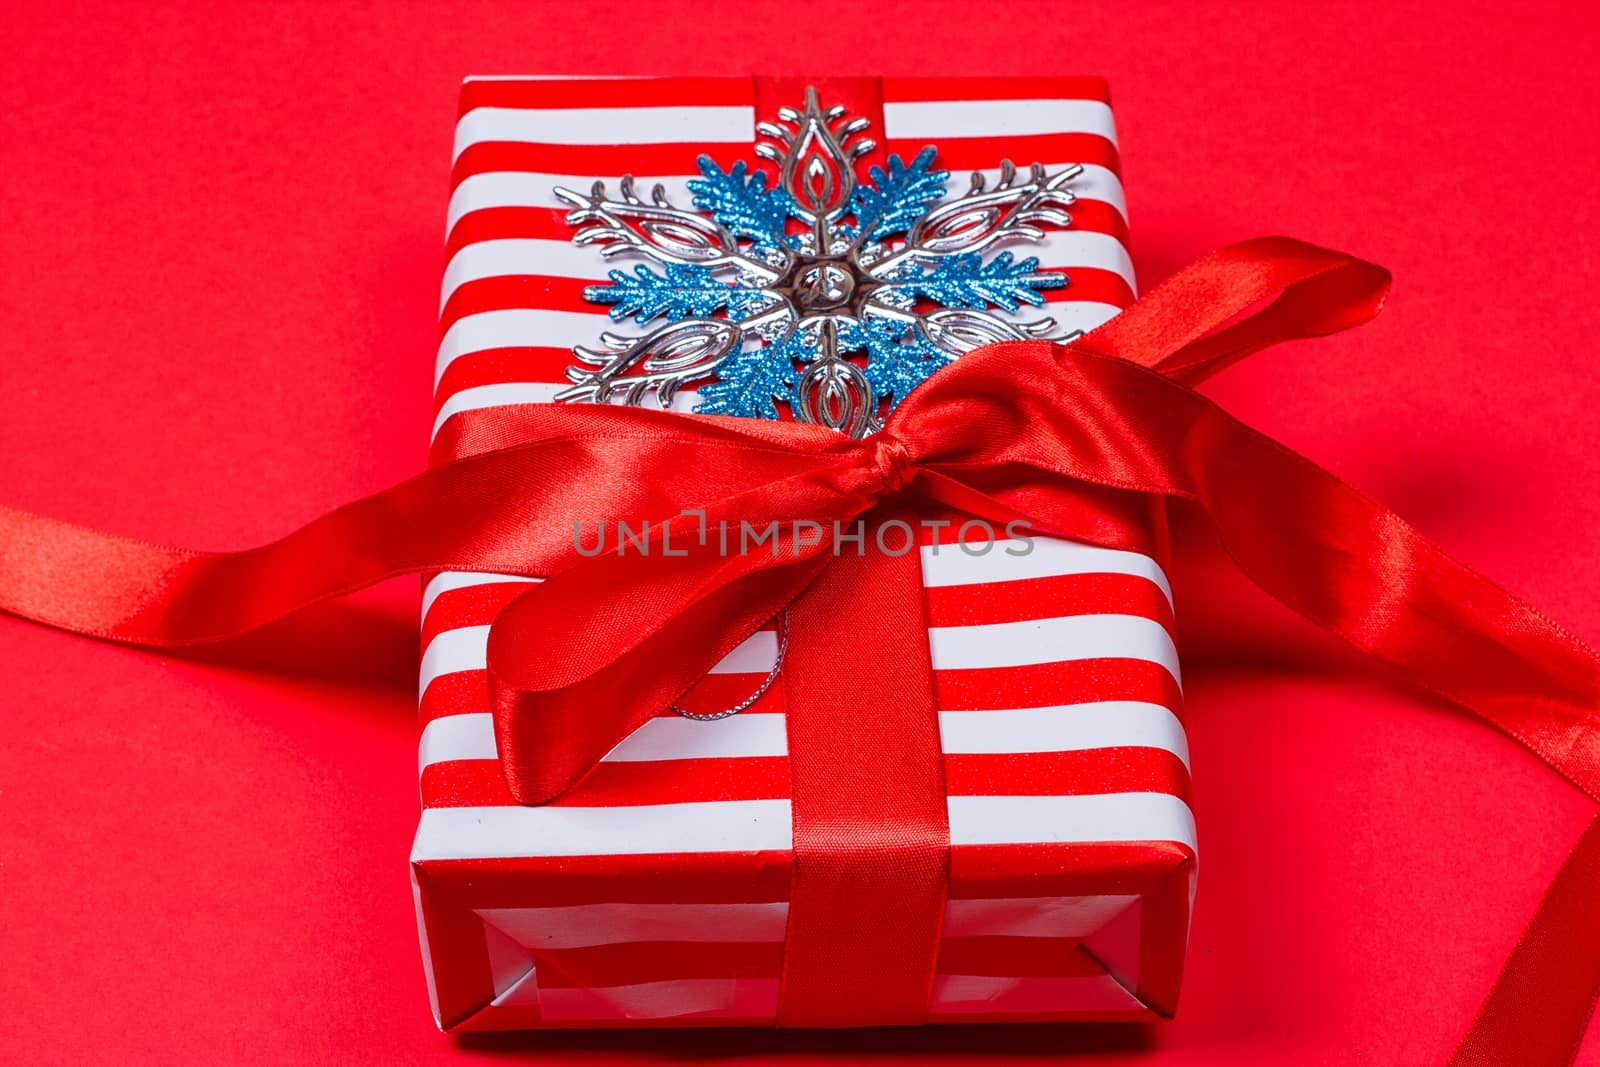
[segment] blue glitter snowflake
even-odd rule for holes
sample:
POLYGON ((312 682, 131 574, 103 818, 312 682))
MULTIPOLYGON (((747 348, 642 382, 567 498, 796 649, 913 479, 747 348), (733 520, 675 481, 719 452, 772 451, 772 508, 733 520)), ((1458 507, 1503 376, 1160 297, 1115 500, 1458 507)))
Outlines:
POLYGON ((669 404, 683 386, 697 384, 699 413, 775 419, 786 403, 798 418, 861 435, 877 430, 879 409, 892 406, 953 358, 985 342, 1052 335, 1053 319, 1018 320, 1012 313, 1044 305, 1044 292, 1068 284, 1064 274, 1040 270, 1039 260, 1004 251, 985 257, 995 245, 1042 240, 1045 226, 1067 226, 1074 166, 1050 175, 1038 164, 1021 173, 1005 161, 992 188, 978 171, 965 192, 951 198, 931 145, 908 161, 894 154, 858 183, 853 166, 874 144, 859 136, 867 122, 821 106, 809 89, 804 110, 781 109, 781 123, 760 123, 756 154, 777 164, 778 180, 740 160, 724 171, 709 155, 698 158, 699 176, 686 183, 694 209, 675 207, 661 185, 642 197, 626 176, 614 198, 599 181, 585 194, 558 188, 579 245, 596 245, 605 256, 632 255, 651 260, 585 289, 586 298, 608 306, 611 319, 650 327, 641 336, 606 332, 595 347, 579 346, 563 400, 669 404))

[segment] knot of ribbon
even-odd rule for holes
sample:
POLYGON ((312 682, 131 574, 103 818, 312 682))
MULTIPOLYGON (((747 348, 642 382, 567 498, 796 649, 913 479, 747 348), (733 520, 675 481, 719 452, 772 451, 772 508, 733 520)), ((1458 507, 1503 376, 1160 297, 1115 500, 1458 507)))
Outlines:
MULTIPOLYGON (((1070 343, 1008 342, 975 349, 904 398, 879 435, 861 443, 819 428, 598 406, 527 405, 459 415, 444 426, 435 448, 460 458, 317 519, 275 543, 235 553, 201 553, 146 544, 0 507, 0 611, 126 644, 176 646, 237 636, 311 604, 401 573, 451 569, 544 576, 508 606, 490 629, 488 663, 497 745, 512 795, 535 805, 561 795, 646 719, 673 703, 726 654, 829 572, 829 547, 798 529, 856 520, 893 496, 1111 547, 1127 546, 1130 510, 1151 495, 1189 500, 1206 512, 1227 552, 1256 584, 1422 688, 1498 726, 1591 798, 1600 800, 1600 656, 1534 609, 1447 555, 1399 517, 1291 451, 1231 418, 1190 386, 1267 345, 1347 329, 1378 312, 1390 282, 1383 268, 1282 237, 1233 245, 1186 268, 1102 327, 1070 343), (646 521, 648 550, 586 557, 575 545, 575 522, 646 521), (708 532, 732 524, 774 529, 770 551, 726 552, 708 532)), ((1454 1064, 1570 1064, 1600 988, 1600 819, 1581 836, 1454 1057, 1454 1064)))
POLYGON ((882 477, 885 493, 893 493, 904 489, 915 475, 915 465, 905 444, 892 433, 885 431, 869 439, 868 443, 874 466, 882 477))

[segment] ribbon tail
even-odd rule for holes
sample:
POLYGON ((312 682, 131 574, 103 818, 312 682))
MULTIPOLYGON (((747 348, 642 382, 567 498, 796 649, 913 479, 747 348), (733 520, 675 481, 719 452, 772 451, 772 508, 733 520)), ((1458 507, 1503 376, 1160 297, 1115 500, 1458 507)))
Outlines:
POLYGON ((128 644, 171 647, 217 641, 252 631, 308 606, 398 575, 436 569, 477 569, 536 575, 572 553, 568 532, 514 521, 529 509, 530 479, 573 449, 569 442, 528 445, 474 458, 416 476, 386 490, 334 510, 277 541, 242 551, 214 553, 160 546, 101 532, 45 516, 0 507, 0 610, 65 630, 128 644))
MULTIPOLYGON (((1048 446, 1034 442, 1035 463, 1062 475, 1105 486, 1186 498, 1203 507, 1227 552, 1254 583, 1293 609, 1391 667, 1404 679, 1496 725, 1592 799, 1600 800, 1600 655, 1545 615, 1454 559, 1395 514, 1298 454, 1233 419, 1203 396, 1161 375, 1123 361, 1068 347, 1055 350, 1059 366, 1055 394, 1042 401, 1054 432, 1048 446)), ((1592 1009, 1600 963, 1600 910, 1593 905, 1600 880, 1600 829, 1591 825, 1558 876, 1456 1058, 1459 1064, 1565 1065, 1571 1062, 1592 1009), (1539 1025, 1551 1031, 1530 1037, 1539 1025)))
POLYGON ((203 552, 151 544, 0 506, 0 611, 80 634, 142 646, 171 647, 221 640, 250 632, 306 607, 402 574, 439 570, 487 571, 533 576, 547 575, 581 562, 571 521, 579 517, 616 519, 665 514, 815 468, 822 462, 814 453, 834 442, 824 429, 774 425, 749 429, 718 420, 598 406, 527 405, 505 419, 522 436, 519 443, 457 459, 330 512, 272 543, 234 552, 203 552))
POLYGON ((1559 870, 1447 1067, 1504 1067, 1508 1065, 1569 1065, 1575 1060, 1600 994, 1600 855, 1600 818, 1599 814, 1588 825, 1559 870))
POLYGON ((1121 313, 1073 344, 1077 347, 1141 364, 1185 384, 1195 384, 1262 349, 1284 341, 1328 335, 1366 322, 1380 312, 1393 280, 1388 269, 1360 259, 1286 237, 1264 237, 1229 245, 1181 269, 1121 313))
MULTIPOLYGON (((1408 681, 1498 726, 1593 799, 1600 800, 1600 655, 1542 613, 1452 557, 1395 514, 1305 458, 1239 422, 1197 392, 1148 369, 1073 347, 1016 342, 1007 346, 1015 370, 1035 382, 1051 378, 1050 388, 966 414, 971 422, 1049 427, 1006 455, 1067 480, 1191 500, 1203 508, 1228 553, 1255 584, 1301 614, 1391 667, 1408 681)), ((967 482, 1001 500, 1023 497, 1006 468, 964 472, 967 482)), ((1056 515, 1044 515, 1039 528, 1071 527, 1071 491, 1056 515)))

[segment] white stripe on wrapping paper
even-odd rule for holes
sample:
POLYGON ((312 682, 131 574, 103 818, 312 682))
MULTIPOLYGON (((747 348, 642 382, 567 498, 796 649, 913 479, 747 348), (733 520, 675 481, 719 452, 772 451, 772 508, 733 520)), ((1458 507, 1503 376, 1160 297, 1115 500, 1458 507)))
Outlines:
MULTIPOLYGON (((525 171, 485 171, 463 177, 452 192, 447 211, 447 234, 463 216, 474 211, 501 208, 545 208, 571 211, 573 206, 555 196, 553 190, 559 186, 586 195, 597 178, 610 184, 621 175, 580 175, 525 171)), ((635 176, 636 189, 648 191, 660 183, 672 203, 685 207, 692 206, 692 195, 686 186, 694 175, 635 176)))
POLYGON ((954 545, 924 546, 921 550, 924 587, 940 587, 992 583, 1080 574, 1122 574, 1147 578, 1159 587, 1170 604, 1172 600, 1171 587, 1165 574, 1153 559, 1141 553, 1102 548, 1066 540, 1041 536, 1029 539, 997 540, 992 550, 981 556, 971 554, 954 545))
POLYGON ((542 1020, 601 1021, 629 1019, 668 1019, 688 1015, 769 1021, 776 1015, 780 981, 762 978, 703 978, 659 981, 639 984, 585 989, 569 987, 542 988, 508 998, 504 1003, 537 1002, 542 1020))
POLYGON ((544 347, 569 349, 577 345, 595 345, 603 332, 616 326, 604 312, 575 312, 540 309, 503 309, 466 315, 455 321, 446 331, 439 347, 434 382, 435 390, 449 365, 462 356, 493 349, 519 347, 544 347))
POLYGON ((570 242, 533 238, 502 238, 475 242, 464 246, 452 257, 444 272, 440 301, 441 311, 459 286, 488 278, 531 275, 597 280, 607 280, 609 271, 628 268, 638 260, 606 262, 598 246, 578 246, 570 242))
POLYGON ((419 774, 431 765, 457 760, 483 760, 498 759, 498 754, 493 729, 492 713, 483 712, 447 715, 429 721, 423 729, 419 745, 418 769, 419 774))
POLYGON ((1073 705, 986 711, 940 711, 939 716, 942 750, 947 754, 974 754, 1059 752, 1128 747, 1155 748, 1170 752, 1188 767, 1189 755, 1183 727, 1172 711, 1158 704, 1136 701, 1106 701, 1073 705))
POLYGON ((480 625, 441 631, 429 642, 421 658, 418 687, 419 697, 435 679, 448 674, 466 671, 486 669, 486 648, 490 625, 480 625))
POLYGON ((709 674, 767 673, 771 671, 776 661, 777 653, 777 636, 774 630, 762 630, 756 632, 742 642, 710 669, 709 674))
MULTIPOLYGON (((480 625, 441 631, 429 643, 423 654, 419 676, 419 693, 424 692, 432 682, 443 675, 486 668, 486 648, 490 626, 480 625)), ((776 658, 777 641, 775 631, 766 630, 755 632, 710 669, 709 674, 765 673, 771 670, 776 658)))
POLYGON ((1196 851, 1194 816, 1185 801, 1172 794, 1153 792, 1053 796, 951 796, 947 803, 952 845, 1172 841, 1196 851))
MULTIPOLYGON (((508 405, 553 402, 556 395, 568 388, 569 384, 533 382, 494 384, 467 388, 451 394, 440 406, 430 439, 435 438, 448 420, 458 414, 508 405)), ((700 399, 696 390, 683 390, 674 395, 670 410, 680 412, 691 412, 700 399)))
MULTIPOLYGON (((413 851, 412 862, 453 859, 664 854, 685 852, 784 851, 792 847, 790 801, 782 799, 703 802, 606 808, 497 806, 424 808, 413 851)), ((1172 841, 1195 850, 1194 816, 1182 799, 1166 793, 1121 793, 1060 796, 954 796, 947 800, 952 845, 1172 841)))
MULTIPOLYGON (((677 760, 779 757, 787 755, 787 736, 783 713, 748 712, 710 724, 679 718, 656 718, 645 723, 603 758, 604 762, 643 762, 677 760)), ((419 749, 419 772, 434 764, 456 760, 497 759, 492 715, 484 711, 443 716, 430 721, 423 731, 419 749)))
POLYGON ((1149 1012, 1148 1008, 1110 975, 1061 977, 1011 977, 936 975, 933 982, 930 1009, 933 1014, 1039 1012, 1044 1013, 1130 1011, 1149 1012))
POLYGON ((1052 319, 1057 325, 1059 334, 1070 334, 1075 331, 1087 333, 1108 321, 1123 310, 1115 305, 1085 300, 1079 300, 1050 302, 1039 308, 1029 308, 1015 312, 999 311, 998 317, 1012 321, 1028 321, 1042 317, 1052 319))
POLYGON ((442 279, 440 305, 441 310, 460 286, 486 278, 533 275, 604 281, 612 270, 627 269, 640 261, 636 259, 605 260, 598 246, 578 246, 571 242, 539 238, 496 238, 469 243, 458 250, 447 265, 442 279))
POLYGON ((1002 100, 889 102, 883 104, 885 135, 891 138, 986 138, 1071 133, 1086 133, 1100 136, 1115 143, 1115 127, 1110 106, 1100 101, 1074 99, 1008 99, 1002 100))
POLYGON ((1082 615, 968 626, 930 627, 928 633, 934 670, 955 670, 1021 666, 1104 658, 1137 659, 1161 664, 1181 683, 1177 652, 1169 632, 1158 622, 1138 615, 1082 615))
POLYGON ((747 146, 754 140, 755 115, 753 106, 708 105, 582 108, 529 108, 477 107, 466 112, 457 122, 453 160, 474 143, 505 142, 576 146, 647 145, 678 143, 707 146, 708 152, 721 142, 747 146))
MULTIPOLYGON (((553 191, 557 186, 585 193, 597 178, 610 182, 620 175, 577 175, 524 171, 485 171, 462 178, 449 199, 446 233, 464 216, 472 211, 506 207, 557 208, 566 211, 573 207, 554 196, 553 191)), ((1114 171, 1097 164, 1085 164, 1083 172, 1071 181, 1070 189, 1080 199, 1101 201, 1111 204, 1126 219, 1125 197, 1120 179, 1114 171)), ((660 183, 673 204, 686 207, 693 203, 686 183, 696 177, 692 175, 646 176, 636 176, 636 188, 647 190, 660 183)), ((999 181, 1000 172, 997 168, 982 171, 991 189, 999 181)), ((1055 171, 1076 161, 1065 160, 1045 163, 1048 170, 1055 171)), ((968 175, 964 172, 951 180, 964 180, 968 175)))
POLYGON ((497 583, 535 583, 541 580, 522 576, 484 572, 444 571, 434 576, 424 587, 421 606, 421 615, 424 620, 437 598, 443 593, 497 583))
POLYGON ((1108 921, 1140 898, 1136 895, 1107 895, 1103 896, 979 899, 952 899, 947 902, 943 931, 944 937, 994 936, 1083 938, 1098 930, 1108 921))
MULTIPOLYGON (((439 346, 434 383, 435 390, 451 362, 473 353, 504 348, 571 348, 577 345, 594 346, 602 334, 619 326, 604 313, 573 312, 539 309, 504 309, 465 315, 451 324, 439 346)), ((1114 305, 1091 301, 1060 301, 1014 313, 1000 312, 1002 318, 1025 321, 1043 316, 1054 319, 1062 330, 1091 330, 1121 311, 1114 305)))
MULTIPOLYGON (((460 285, 492 277, 533 275, 604 281, 614 269, 629 270, 637 260, 606 260, 595 246, 578 246, 568 241, 539 238, 503 238, 475 242, 461 247, 446 266, 441 291, 441 309, 460 285)), ((1095 268, 1117 273, 1132 286, 1135 271, 1125 248, 1116 237, 1101 232, 1070 230, 1050 230, 1042 240, 1017 251, 1019 255, 1037 256, 1048 268, 1069 273, 1075 268, 1095 268)))
POLYGON ((645 723, 603 758, 606 762, 640 762, 691 759, 776 757, 787 755, 787 735, 784 715, 780 712, 745 712, 713 723, 698 722, 678 717, 653 719, 645 723))
POLYGON ((640 942, 678 942, 701 943, 732 942, 783 942, 789 909, 786 901, 749 903, 606 903, 543 907, 476 909, 480 917, 529 950, 577 948, 640 942))
POLYGON ((444 807, 423 809, 411 859, 413 863, 435 860, 663 854, 704 852, 785 851, 792 847, 790 802, 786 799, 680 803, 606 808, 547 806, 444 807))

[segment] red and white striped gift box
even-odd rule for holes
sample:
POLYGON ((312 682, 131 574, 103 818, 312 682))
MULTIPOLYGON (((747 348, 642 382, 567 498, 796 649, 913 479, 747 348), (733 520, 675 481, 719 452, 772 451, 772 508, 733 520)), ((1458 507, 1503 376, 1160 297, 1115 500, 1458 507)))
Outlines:
MULTIPOLYGON (((932 1021, 1137 1019, 1170 1014, 1177 995, 1194 881, 1195 843, 1181 702, 1161 516, 1153 513, 1146 554, 1039 538, 1029 555, 970 555, 947 543, 921 546, 927 634, 935 676, 951 835, 951 884, 930 1008, 932 1021)), ((447 572, 430 577, 423 594, 420 763, 423 810, 411 860, 422 947, 436 1019, 447 1029, 772 1024, 776 1015, 792 869, 790 791, 782 687, 773 687, 748 712, 707 724, 664 712, 621 744, 577 787, 547 807, 514 804, 497 765, 483 669, 488 623, 528 579, 447 572)), ((799 102, 805 83, 759 79, 508 79, 470 79, 463 89, 449 208, 434 432, 470 411, 551 399, 565 384, 572 349, 614 325, 582 292, 609 270, 596 249, 575 247, 554 186, 582 189, 629 172, 686 203, 697 156, 750 160, 756 122, 799 102)), ((1068 329, 1092 329, 1132 301, 1133 285, 1111 111, 1100 79, 898 79, 812 83, 847 96, 886 150, 909 158, 928 143, 955 175, 1001 163, 1082 164, 1070 225, 1019 251, 1070 277, 1043 309, 1068 329)), ((739 703, 773 667, 778 641, 770 629, 748 639, 683 700, 708 711, 739 703)))

